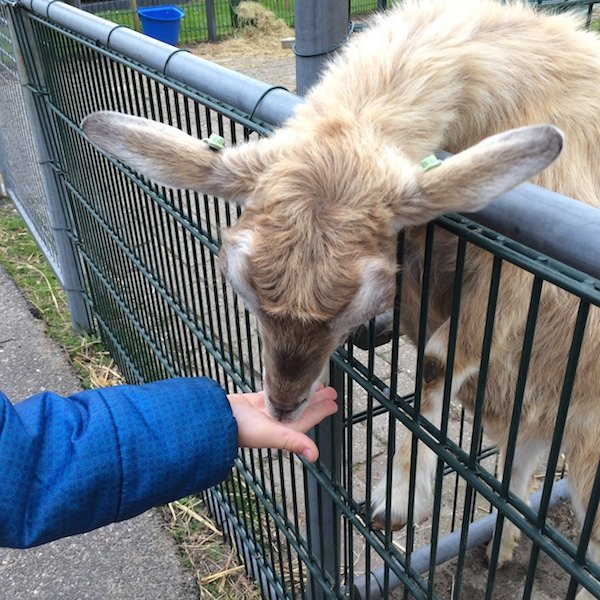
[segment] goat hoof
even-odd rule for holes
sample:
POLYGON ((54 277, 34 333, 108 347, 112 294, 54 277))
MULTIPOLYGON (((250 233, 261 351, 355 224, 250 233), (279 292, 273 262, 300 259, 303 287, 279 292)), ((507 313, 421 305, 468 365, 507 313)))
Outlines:
MULTIPOLYGON (((501 569, 512 561, 514 549, 516 545, 516 540, 512 539, 507 541, 503 540, 500 547, 498 558, 496 565, 496 569, 501 569)), ((493 540, 488 543, 486 550, 486 562, 489 567, 490 564, 493 545, 493 540)))

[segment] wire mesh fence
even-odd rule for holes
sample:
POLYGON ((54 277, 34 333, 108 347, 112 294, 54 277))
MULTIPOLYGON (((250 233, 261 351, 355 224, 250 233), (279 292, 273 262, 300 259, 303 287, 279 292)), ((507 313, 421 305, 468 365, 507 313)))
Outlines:
MULTIPOLYGON (((180 24, 179 45, 208 41, 215 41, 220 38, 232 35, 240 25, 236 10, 241 0, 220 0, 206 1, 185 0, 187 1, 174 3, 184 11, 185 15, 180 24)), ((132 5, 130 0, 108 0, 103 2, 80 2, 75 4, 85 10, 114 22, 141 31, 142 29, 137 13, 138 7, 159 6, 167 4, 164 0, 143 0, 132 5)), ((277 18, 282 20, 290 27, 294 27, 294 0, 262 0, 260 4, 277 18)), ((385 7, 381 0, 352 0, 350 8, 352 15, 368 14, 385 7)))
POLYGON ((4 188, 29 224, 36 237, 38 243, 57 274, 61 278, 56 242, 49 216, 49 210, 36 157, 31 122, 28 118, 23 91, 20 80, 16 53, 9 25, 8 7, 0 3, 0 123, 0 173, 3 179, 4 188))
MULTIPOLYGON (((241 0, 213 0, 203 1, 187 0, 183 2, 172 3, 184 10, 185 14, 181 22, 178 45, 183 45, 206 41, 213 41, 233 34, 240 25, 235 10, 241 0)), ((129 0, 108 0, 97 2, 74 2, 78 7, 116 23, 141 31, 142 29, 137 12, 138 7, 156 7, 168 4, 163 0, 143 0, 133 3, 129 0)), ((584 0, 528 0, 533 4, 537 4, 547 10, 578 12, 585 16, 588 26, 592 20, 593 7, 597 3, 584 0)), ((294 0, 261 0, 260 4, 277 18, 281 19, 290 27, 294 27, 294 0)), ((350 15, 355 16, 367 15, 390 7, 402 0, 350 0, 349 5, 350 15)))
MULTIPOLYGON (((183 10, 185 14, 181 21, 179 39, 179 45, 210 40, 215 42, 218 38, 232 34, 235 30, 237 23, 235 8, 239 2, 226 0, 217 0, 205 2, 192 1, 174 3, 183 10)), ((110 0, 106 2, 81 3, 81 8, 116 23, 141 31, 142 29, 137 12, 137 7, 143 8, 168 4, 162 0, 145 0, 132 6, 129 0, 110 0)), ((264 5, 279 18, 281 18, 289 24, 293 24, 293 5, 289 9, 289 0, 273 0, 264 5)))
MULTIPOLYGON (((241 450, 231 478, 205 494, 206 501, 266 598, 572 598, 579 584, 600 595, 600 569, 586 553, 600 495, 600 478, 597 473, 577 520, 562 481, 572 468, 560 453, 564 436, 574 435, 568 428, 572 392, 596 356, 592 348, 600 301, 600 281, 528 248, 466 218, 449 216, 429 225, 417 260, 424 270, 412 312, 401 299, 410 282, 407 268, 398 271, 396 308, 383 331, 375 320, 338 350, 332 359, 330 378, 338 390, 343 409, 315 432, 322 459, 315 467, 281 452, 241 450), (474 254, 484 256, 488 267, 480 282, 482 315, 470 335, 481 345, 479 375, 470 384, 469 413, 452 401, 448 388, 453 369, 448 368, 439 419, 428 419, 422 407, 428 368, 423 337, 436 291, 435 262, 441 242, 454 268, 446 286, 451 331, 447 365, 453 365, 457 343, 465 336, 464 297, 470 281, 469 262, 474 254), (526 459, 534 451, 517 443, 528 414, 533 380, 541 374, 552 381, 555 395, 537 424, 553 431, 541 465, 526 459), (565 350, 550 364, 535 350, 547 324, 549 302, 555 299, 573 306, 571 320, 565 324, 565 350), (503 441, 505 459, 499 465, 494 445, 499 439, 482 430, 490 420, 495 381, 509 369, 511 417, 503 441), (520 320, 513 364, 497 363, 493 349, 507 319, 520 320), (417 486, 419 459, 430 448, 435 452, 435 492, 431 498, 421 496, 417 486), (535 483, 530 505, 507 488, 512 464, 523 464, 535 483), (511 315, 503 308, 509 282, 517 273, 529 291, 528 301, 511 315), (522 533, 512 561, 501 570, 501 530, 522 533), (399 459, 407 477, 383 488, 383 512, 373 511, 378 481, 389 479, 399 459), (405 523, 393 523, 391 506, 400 497, 406 502, 405 523), (494 537, 487 560, 482 545, 494 537)), ((13 18, 19 45, 27 49, 23 84, 36 90, 48 125, 42 132, 50 149, 84 284, 84 294, 96 326, 127 379, 136 382, 178 375, 208 375, 230 391, 261 388, 262 364, 256 323, 221 275, 217 262, 222 229, 236 222, 239 209, 216 198, 158 187, 91 146, 78 127, 85 115, 100 109, 116 110, 168 122, 200 138, 217 132, 231 144, 270 134, 271 126, 242 110, 140 63, 139 56, 155 51, 137 38, 135 60, 36 12, 0 5, 2 15, 13 18)), ((399 239, 398 262, 403 265, 411 239, 399 239)))

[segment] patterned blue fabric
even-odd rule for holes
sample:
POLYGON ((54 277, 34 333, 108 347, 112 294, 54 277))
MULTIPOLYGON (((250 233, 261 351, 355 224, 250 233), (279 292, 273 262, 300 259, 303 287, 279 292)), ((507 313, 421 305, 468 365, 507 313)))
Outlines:
POLYGON ((13 406, 0 392, 0 546, 23 548, 42 544, 55 539, 91 530, 113 522, 130 518, 150 508, 214 485, 227 477, 237 452, 237 426, 224 391, 214 381, 204 378, 164 380, 141 386, 119 386, 82 392, 65 398, 49 392, 43 392, 13 406))

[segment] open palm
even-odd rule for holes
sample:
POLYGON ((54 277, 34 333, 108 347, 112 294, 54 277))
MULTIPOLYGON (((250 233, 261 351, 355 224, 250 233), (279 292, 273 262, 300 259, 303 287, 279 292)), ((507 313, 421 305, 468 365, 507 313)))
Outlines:
POLYGON ((283 423, 270 416, 265 405, 264 393, 229 394, 228 399, 238 426, 238 443, 240 447, 257 448, 274 448, 289 451, 301 455, 310 462, 317 460, 319 453, 317 446, 305 433, 325 418, 335 413, 338 407, 335 401, 337 394, 332 387, 322 387, 316 391, 310 399, 302 416, 295 421, 283 423))

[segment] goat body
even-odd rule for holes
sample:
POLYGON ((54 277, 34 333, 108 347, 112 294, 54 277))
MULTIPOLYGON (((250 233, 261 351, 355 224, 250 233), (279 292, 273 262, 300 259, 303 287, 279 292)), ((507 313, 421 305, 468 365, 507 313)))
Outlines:
MULTIPOLYGON (((600 144, 600 41, 591 33, 580 31, 572 17, 540 15, 521 3, 503 5, 491 0, 463 0, 456 4, 437 0, 408 1, 377 19, 371 27, 355 36, 325 72, 291 119, 270 138, 214 153, 204 143, 168 126, 114 113, 98 113, 87 118, 83 128, 93 141, 161 184, 198 190, 240 202, 246 207, 236 226, 225 232, 221 260, 224 273, 257 316, 264 344, 265 388, 273 416, 286 420, 299 415, 332 351, 354 327, 392 306, 397 232, 406 230, 402 317, 404 329, 414 341, 417 337, 425 222, 445 213, 475 211, 526 179, 593 205, 600 205, 600 168, 595 154, 600 144), (419 161, 439 147, 455 154, 439 167, 423 171, 419 161)), ((551 438, 578 300, 547 283, 543 286, 510 488, 523 499, 540 452, 551 438)), ((529 299, 532 276, 509 264, 503 265, 484 407, 484 427, 503 449, 506 445, 529 299)), ((575 504, 581 514, 587 504, 599 456, 600 417, 593 388, 600 375, 597 359, 600 334, 598 311, 592 307, 565 430, 565 443, 575 504)), ((451 393, 468 408, 473 408, 492 259, 487 253, 470 247, 466 261, 451 393)), ((449 234, 437 232, 433 257, 422 412, 437 425, 440 421, 454 269, 452 254, 455 243, 449 234)), ((403 526, 408 507, 410 436, 405 437, 395 460, 391 517, 394 526, 403 526)), ((416 512, 427 506, 436 460, 432 453, 419 445, 416 512)), ((502 541, 500 562, 509 560, 519 530, 507 524, 502 541)), ((373 516, 383 521, 387 482, 381 481, 373 493, 373 516)), ((590 549, 595 559, 600 545, 600 524, 595 524, 590 549)))

